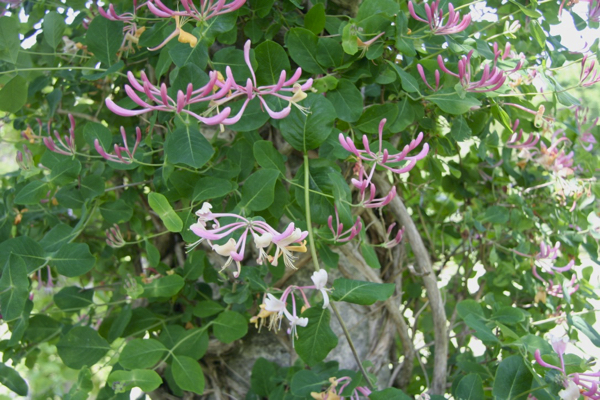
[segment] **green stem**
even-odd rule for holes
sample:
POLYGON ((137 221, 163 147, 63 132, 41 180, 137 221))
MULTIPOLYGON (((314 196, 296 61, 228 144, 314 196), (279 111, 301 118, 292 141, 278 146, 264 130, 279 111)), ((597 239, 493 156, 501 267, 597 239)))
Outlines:
MULTIPOLYGON (((309 233, 309 243, 312 261, 316 271, 320 270, 316 249, 312 224, 310 208, 309 185, 310 181, 309 160, 307 153, 304 153, 304 187, 305 201, 306 215, 307 229, 309 233)), ((359 356, 352 340, 349 332, 337 308, 333 302, 329 303, 343 331, 357 364, 369 387, 374 389, 366 371, 363 366, 359 356)))

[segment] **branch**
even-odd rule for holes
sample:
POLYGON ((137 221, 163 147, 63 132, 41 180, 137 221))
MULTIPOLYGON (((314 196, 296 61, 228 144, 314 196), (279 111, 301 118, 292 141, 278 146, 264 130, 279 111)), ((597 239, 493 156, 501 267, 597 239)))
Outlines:
MULTIPOLYGON (((440 291, 437 285, 437 278, 432 269, 430 257, 421 237, 405 206, 398 195, 388 205, 396 219, 399 223, 405 227, 405 233, 416 259, 416 263, 419 267, 429 300, 432 311, 434 326, 435 345, 433 378, 431 390, 432 393, 441 395, 445 392, 447 367, 448 347, 447 319, 440 291)), ((381 176, 376 174, 373 178, 374 182, 383 193, 389 192, 391 188, 390 183, 381 176)))

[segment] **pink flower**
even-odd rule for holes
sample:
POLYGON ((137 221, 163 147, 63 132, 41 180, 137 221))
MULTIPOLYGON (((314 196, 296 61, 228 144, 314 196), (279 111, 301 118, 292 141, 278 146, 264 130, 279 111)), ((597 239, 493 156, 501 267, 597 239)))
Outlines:
POLYGON ((516 119, 512 129, 515 133, 510 137, 506 144, 506 147, 511 148, 518 149, 522 149, 533 148, 537 144, 540 139, 540 136, 536 134, 530 134, 526 141, 519 144, 519 142, 523 136, 523 129, 517 130, 519 123, 519 119, 516 119))
POLYGON ((336 219, 336 226, 334 230, 333 222, 333 216, 330 215, 328 218, 328 226, 333 236, 333 241, 341 243, 350 241, 361 231, 362 227, 362 223, 360 217, 358 217, 353 225, 347 230, 343 232, 343 224, 339 222, 339 215, 336 207, 334 207, 336 219))
POLYGON ((467 14, 460 22, 460 13, 455 11, 452 3, 448 3, 448 19, 444 24, 444 13, 439 5, 441 0, 436 0, 430 5, 426 3, 424 6, 427 19, 423 19, 417 15, 414 9, 414 5, 412 1, 408 2, 409 11, 412 17, 417 20, 423 22, 428 23, 432 33, 436 35, 447 35, 462 32, 468 27, 471 21, 471 15, 467 14))
POLYGON ((558 393, 561 399, 566 400, 578 400, 581 395, 592 400, 600 400, 600 392, 598 389, 600 372, 592 373, 577 373, 567 374, 565 366, 564 357, 568 342, 567 338, 558 338, 552 337, 552 347, 557 354, 560 361, 560 367, 548 363, 542 359, 540 350, 538 348, 535 352, 534 357, 537 363, 543 367, 556 370, 562 374, 561 378, 564 389, 558 393))
POLYGON ((391 238, 390 236, 392 231, 396 224, 395 222, 388 227, 387 232, 387 236, 388 240, 384 243, 383 242, 382 246, 389 249, 398 245, 402 240, 405 229, 405 226, 400 229, 399 229, 395 237, 391 238))
POLYGON ((54 130, 54 135, 59 144, 55 143, 51 136, 45 137, 43 138, 43 142, 50 151, 60 154, 65 155, 75 155, 76 151, 75 142, 75 121, 73 116, 70 113, 68 116, 71 126, 69 130, 68 129, 69 135, 63 137, 64 141, 62 140, 58 131, 54 130))
POLYGON ((136 126, 136 139, 135 144, 133 150, 130 151, 127 141, 126 133, 124 127, 122 125, 120 129, 124 145, 124 147, 116 144, 114 146, 114 150, 116 155, 109 155, 103 148, 100 143, 98 139, 95 139, 94 144, 96 151, 104 158, 109 161, 125 164, 131 164, 134 159, 134 155, 141 141, 142 136, 140 128, 136 126), (127 159, 123 157, 123 151, 127 155, 127 159))
POLYGON ((588 55, 583 57, 581 64, 580 82, 581 86, 586 87, 592 86, 596 83, 600 82, 600 75, 596 69, 594 69, 596 61, 592 59, 591 64, 587 65, 587 61, 588 55))
POLYGON ((235 0, 226 4, 226 0, 217 0, 216 2, 212 0, 200 0, 200 6, 198 9, 192 0, 181 0, 180 3, 184 10, 175 11, 167 7, 159 0, 148 0, 147 5, 150 11, 157 16, 163 18, 168 18, 176 16, 191 18, 202 22, 214 17, 224 14, 232 12, 240 8, 245 4, 246 0, 235 0))

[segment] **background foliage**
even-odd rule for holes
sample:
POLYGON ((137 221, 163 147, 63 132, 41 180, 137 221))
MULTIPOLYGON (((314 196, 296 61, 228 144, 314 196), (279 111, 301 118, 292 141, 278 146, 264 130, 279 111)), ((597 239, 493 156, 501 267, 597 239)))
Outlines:
MULTIPOLYGON (((40 399, 128 398, 135 386, 155 398, 183 397, 185 392, 217 398, 296 399, 327 391, 332 376, 352 378, 343 395, 350 396, 355 387, 370 387, 372 399, 405 399, 427 392, 434 398, 557 399, 565 381, 533 359, 536 349, 552 365, 560 364, 547 339, 550 331, 576 342, 584 337, 600 348, 600 335, 595 329, 593 268, 598 262, 598 136, 593 79, 561 78, 562 68, 587 69, 598 53, 597 42, 588 43, 586 66, 581 68, 583 55, 567 51, 549 31, 560 20, 558 1, 457 1, 452 4, 464 17, 472 7, 486 9, 498 22, 474 19, 464 31, 440 36, 410 15, 406 1, 386 0, 343 1, 249 0, 235 11, 203 21, 190 21, 181 28, 195 39, 173 40, 153 52, 177 27, 174 18, 159 18, 140 3, 132 20, 111 20, 99 15, 96 2, 69 0, 60 1, 3 1, 4 15, 0 19, 0 108, 4 112, 3 147, 9 143, 19 149, 18 168, 2 175, 0 209, 0 308, 2 319, 0 382, 17 395, 40 399), (208 126, 184 112, 153 111, 129 118, 109 111, 107 98, 126 109, 139 109, 126 91, 127 73, 158 86, 164 82, 172 99, 191 82, 195 89, 207 84, 211 70, 226 78, 228 66, 240 86, 255 73, 258 85, 274 85, 284 69, 289 77, 300 67, 302 84, 314 79, 306 98, 293 103, 271 95, 252 99, 236 124, 208 126), (310 233, 309 252, 300 255, 295 269, 258 263, 248 249, 239 278, 205 242, 187 254, 185 246, 199 239, 189 228, 205 200, 213 204, 213 212, 232 212, 264 221, 282 231, 289 222, 310 233), (312 263, 329 271, 329 293, 355 340, 363 376, 333 313, 321 307, 322 294, 309 292, 312 306, 301 313, 309 321, 294 340, 284 333, 258 332, 249 319, 258 314, 265 293, 277 293, 288 285, 307 286, 312 263), (340 145, 339 134, 352 138, 360 150, 362 134, 377 151, 378 127, 384 117, 383 147, 396 154, 422 131, 430 152, 409 173, 395 174, 378 166, 373 179, 381 198, 395 185, 398 196, 385 208, 357 207, 361 196, 350 181, 357 176, 356 159, 340 145), (452 73, 471 50, 472 83, 479 82, 484 65, 497 65, 492 43, 511 44, 497 64, 506 80, 493 90, 475 89, 440 68, 438 54, 452 73), (326 223, 336 209, 346 230, 360 217, 364 228, 350 243, 335 242, 326 223), (575 262, 570 270, 556 273, 539 254, 541 243, 562 245, 548 262, 559 267, 575 262), (407 229, 400 245, 386 248, 386 230, 394 221, 407 229), (124 139, 138 150, 123 164, 113 149, 116 144, 125 157, 124 139), (277 111, 291 106, 289 116, 275 120, 265 106, 277 111), (242 48, 249 39, 251 46, 248 68, 242 48), (518 148, 529 137, 539 137, 539 144, 518 148), (435 86, 435 70, 441 72, 440 89, 435 86)), ((593 361, 571 354, 567 356, 567 374, 592 370, 593 361)), ((598 28, 592 1, 588 21, 573 13, 577 28, 598 28)), ((115 1, 117 14, 134 12, 130 1, 115 1)), ((195 114, 211 112, 208 102, 186 106, 195 114)), ((235 116, 245 102, 243 97, 228 104, 235 116)), ((166 6, 177 10, 178 1, 164 1, 166 6)), ((423 4, 414 7, 424 19, 423 4)))

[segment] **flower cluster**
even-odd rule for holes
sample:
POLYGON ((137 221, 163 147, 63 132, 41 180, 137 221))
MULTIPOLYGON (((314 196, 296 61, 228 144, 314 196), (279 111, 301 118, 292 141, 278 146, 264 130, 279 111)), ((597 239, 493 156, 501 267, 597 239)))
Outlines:
MULTIPOLYGON (((560 298, 564 297, 564 292, 563 285, 556 283, 551 279, 547 280, 540 276, 537 270, 538 267, 548 274, 553 275, 557 272, 566 272, 571 270, 575 264, 575 260, 572 260, 566 265, 562 267, 555 266, 554 262, 560 255, 559 249, 560 247, 560 242, 556 242, 554 246, 548 245, 542 241, 540 244, 540 252, 535 255, 535 260, 532 267, 532 272, 535 277, 546 284, 548 284, 548 294, 560 298)), ((564 286, 570 295, 577 291, 579 286, 576 282, 577 276, 574 273, 569 281, 564 281, 564 286)))
POLYGON ((481 78, 477 81, 471 65, 471 60, 474 50, 472 50, 458 62, 458 73, 454 73, 446 67, 442 56, 438 54, 438 64, 441 70, 447 74, 458 78, 464 89, 468 92, 481 93, 494 91, 500 88, 506 80, 508 75, 517 71, 522 67, 522 61, 519 61, 514 69, 507 71, 498 68, 497 63, 500 58, 506 59, 510 52, 510 45, 508 42, 503 52, 498 49, 498 45, 494 43, 494 60, 490 69, 490 64, 486 63, 483 68, 481 78))
POLYGON ((277 266, 281 256, 287 268, 295 268, 294 263, 296 257, 293 252, 307 252, 305 239, 309 232, 295 228, 294 222, 290 223, 282 233, 278 232, 265 222, 258 220, 250 220, 240 215, 231 213, 212 213, 212 204, 205 202, 201 208, 196 213, 198 221, 190 226, 193 233, 200 237, 200 240, 190 246, 192 249, 205 239, 217 254, 228 258, 221 270, 222 271, 235 261, 237 268, 233 275, 236 279, 241 271, 241 262, 244 258, 246 243, 249 234, 251 234, 256 248, 259 254, 257 261, 261 265, 268 260, 273 266, 277 266), (235 221, 222 226, 219 221, 220 218, 232 219, 235 221), (275 244, 276 250, 273 256, 268 255, 268 247, 275 244), (243 230, 238 240, 230 236, 238 230, 243 230), (215 244, 211 242, 230 237, 225 244, 215 244), (212 223, 212 227, 207 227, 208 223, 212 223))
MULTIPOLYGON (((346 387, 350 384, 352 380, 349 376, 340 378, 332 377, 329 379, 330 385, 324 392, 316 393, 318 392, 311 392, 311 397, 316 400, 345 400, 341 395, 346 387), (339 388, 336 387, 341 384, 339 388)), ((364 386, 354 388, 350 398, 352 400, 359 400, 361 395, 368 398, 371 393, 370 389, 364 386)))
POLYGON ((268 329, 276 332, 281 329, 281 324, 284 317, 288 320, 289 326, 287 333, 292 335, 292 341, 298 337, 297 330, 297 326, 306 327, 308 323, 308 318, 298 316, 296 301, 294 291, 299 291, 304 303, 302 310, 311 307, 306 295, 305 290, 319 290, 323 298, 323 308, 329 307, 329 298, 327 293, 330 289, 326 288, 328 277, 328 273, 322 269, 313 273, 311 277, 314 285, 306 286, 288 286, 279 299, 270 293, 264 298, 263 303, 259 306, 260 310, 258 315, 251 318, 250 322, 255 324, 259 331, 264 325, 268 325, 268 329), (291 295, 292 312, 287 310, 288 299, 291 295))
MULTIPOLYGON (((53 140, 51 136, 45 137, 43 138, 43 142, 47 148, 51 151, 59 154, 72 156, 76 154, 75 139, 75 127, 76 127, 74 118, 70 113, 68 116, 71 126, 69 130, 68 129, 69 135, 65 135, 61 140, 60 134, 54 129, 54 135, 58 143, 58 144, 53 140)), ((50 132, 50 127, 48 123, 48 129, 50 132)))
POLYGON ((590 400, 600 400, 600 392, 598 386, 600 383, 600 372, 592 373, 575 373, 567 374, 565 365, 564 356, 567 348, 568 338, 560 338, 552 337, 551 342, 552 346, 560 361, 560 367, 551 364, 543 360, 539 349, 536 350, 534 356, 537 363, 543 367, 556 370, 561 373, 560 379, 564 388, 558 394, 562 400, 578 400, 581 395, 590 400))
POLYGON ((596 83, 600 82, 600 73, 594 68, 596 61, 593 59, 589 65, 587 63, 588 56, 587 55, 583 57, 581 64, 580 82, 581 86, 586 87, 592 86, 596 83))
POLYGON ((109 161, 125 164, 131 164, 134 159, 134 155, 141 141, 142 136, 140 127, 136 127, 136 140, 134 146, 132 150, 130 150, 127 142, 126 133, 124 127, 121 126, 120 130, 123 140, 124 146, 120 146, 117 144, 114 145, 114 150, 116 155, 111 155, 106 152, 101 145, 98 139, 95 139, 94 144, 96 151, 104 158, 109 161), (128 158, 124 158, 122 153, 126 154, 128 158))
POLYGON ((462 32, 468 27, 471 22, 471 15, 467 14, 461 21, 460 18, 461 17, 460 13, 455 11, 452 3, 448 3, 448 20, 444 23, 444 14, 440 5, 440 0, 436 0, 431 5, 425 3, 424 8, 425 6, 426 19, 419 17, 415 11, 413 2, 409 0, 408 5, 409 11, 412 17, 417 20, 428 24, 432 33, 436 35, 447 35, 462 32))
POLYGON ((347 242, 351 240, 358 235, 362 228, 362 223, 360 217, 358 217, 352 227, 345 231, 343 231, 344 226, 339 220, 339 215, 336 206, 335 211, 336 223, 335 230, 333 224, 333 216, 330 215, 328 218, 328 226, 333 235, 333 241, 340 243, 347 242))
POLYGON ((135 11, 147 3, 142 4, 138 8, 137 4, 137 0, 133 0, 133 6, 134 12, 127 12, 120 14, 117 13, 113 5, 114 4, 109 4, 106 12, 102 7, 98 7, 98 11, 101 16, 112 21, 119 21, 124 22, 124 27, 123 29, 124 37, 120 47, 120 51, 134 51, 133 44, 138 44, 140 37, 145 30, 145 27, 140 27, 138 28, 135 22, 135 11))
POLYGON ((538 143, 540 139, 540 135, 534 134, 530 134, 527 140, 523 142, 519 143, 523 136, 523 128, 517 131, 519 124, 519 119, 516 119, 514 123, 512 128, 514 132, 506 143, 506 147, 510 148, 519 149, 523 149, 532 148, 538 143))
POLYGON ((600 120, 600 117, 596 117, 596 118, 589 121, 589 109, 581 106, 576 106, 575 111, 575 119, 580 138, 579 138, 582 143, 588 143, 586 144, 582 144, 583 148, 588 152, 592 150, 593 146, 598 142, 592 133, 592 131, 597 125, 600 120))
POLYGON ((181 0, 181 5, 184 10, 173 10, 164 5, 160 0, 148 0, 147 5, 149 10, 155 15, 162 18, 179 17, 183 17, 193 19, 200 22, 203 22, 217 16, 235 11, 240 8, 245 4, 246 0, 235 0, 226 4, 226 0, 217 0, 216 2, 212 0, 200 0, 200 6, 199 8, 195 6, 192 0, 181 0))
POLYGON ((106 105, 115 114, 128 117, 155 111, 164 111, 188 114, 206 125, 229 125, 238 122, 242 116, 249 102, 257 96, 262 106, 273 119, 283 119, 290 113, 292 104, 305 112, 304 108, 296 104, 307 97, 306 92, 312 85, 312 78, 301 85, 298 82, 303 71, 300 67, 288 80, 285 70, 281 71, 279 80, 275 85, 258 86, 253 68, 250 61, 250 50, 251 42, 247 41, 244 47, 244 58, 253 78, 248 80, 244 86, 236 83, 230 68, 226 66, 226 78, 216 71, 210 71, 209 76, 209 83, 195 90, 190 82, 185 91, 179 90, 176 95, 175 99, 169 96, 167 86, 163 83, 158 87, 152 84, 144 72, 141 73, 141 82, 136 79, 131 72, 128 73, 129 85, 125 84, 125 92, 134 102, 143 108, 136 110, 128 110, 117 105, 110 98, 106 98, 106 105), (268 95, 277 97, 288 102, 288 106, 279 111, 272 111, 263 97, 268 95), (220 107, 231 100, 244 97, 246 98, 239 112, 235 116, 230 117, 231 109, 227 107, 221 110, 220 107), (209 108, 200 116, 186 107, 203 102, 209 102, 209 108), (286 95, 279 92, 292 94, 286 95))

